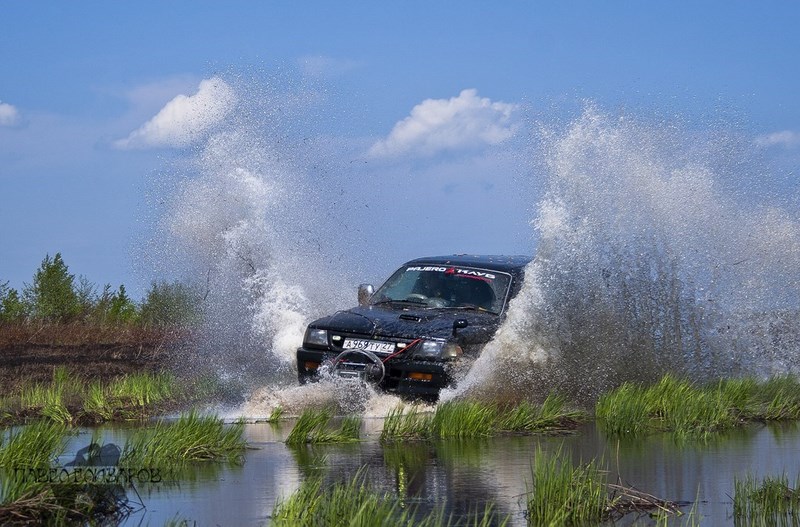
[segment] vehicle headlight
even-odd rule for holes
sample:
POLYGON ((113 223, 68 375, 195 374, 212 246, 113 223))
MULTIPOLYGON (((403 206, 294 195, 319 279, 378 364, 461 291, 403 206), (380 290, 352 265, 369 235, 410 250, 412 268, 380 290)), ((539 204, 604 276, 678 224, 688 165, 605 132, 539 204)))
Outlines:
POLYGON ((420 344, 415 353, 415 357, 420 358, 432 358, 453 359, 459 357, 462 353, 461 347, 454 343, 443 341, 426 340, 420 344))
POLYGON ((328 347, 328 334, 327 330, 323 329, 317 329, 307 328, 303 341, 304 345, 309 345, 323 347, 328 347))

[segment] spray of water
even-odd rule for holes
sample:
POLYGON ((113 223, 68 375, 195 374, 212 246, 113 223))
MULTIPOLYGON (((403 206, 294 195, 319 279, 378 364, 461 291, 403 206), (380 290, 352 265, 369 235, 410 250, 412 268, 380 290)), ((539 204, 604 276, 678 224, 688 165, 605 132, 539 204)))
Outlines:
POLYGON ((702 138, 673 126, 649 124, 623 118, 616 119, 590 107, 563 132, 544 132, 541 151, 550 184, 533 222, 539 237, 536 260, 529 266, 524 287, 509 309, 508 319, 459 388, 444 394, 443 399, 466 395, 500 398, 539 395, 553 388, 589 399, 624 380, 651 380, 669 370, 701 380, 743 373, 765 375, 796 370, 800 361, 800 225, 796 212, 746 198, 748 174, 724 172, 719 169, 738 166, 729 157, 741 150, 733 139, 702 138), (725 181, 735 180, 745 192, 737 193, 734 185, 724 186, 725 181))
POLYGON ((312 110, 315 93, 285 79, 257 80, 231 76, 223 80, 231 94, 230 111, 223 121, 206 132, 189 156, 173 164, 173 186, 161 199, 168 201, 160 224, 162 261, 196 285, 204 311, 204 323, 196 338, 196 354, 186 367, 218 375, 238 395, 267 382, 290 382, 293 357, 309 318, 344 302, 341 297, 349 279, 339 272, 336 280, 328 279, 328 273, 337 273, 313 235, 320 230, 315 210, 319 210, 319 195, 311 189, 301 135, 292 128, 312 110))
MULTIPOLYGON (((744 372, 766 374, 796 369, 800 336, 800 226, 796 212, 764 200, 745 199, 736 185, 748 176, 736 171, 739 148, 734 140, 688 132, 681 127, 612 117, 590 107, 567 127, 543 129, 534 150, 548 180, 544 196, 530 196, 537 203, 532 224, 537 233, 536 260, 528 267, 523 291, 512 302, 505 323, 457 389, 444 392, 443 397, 535 398, 555 388, 587 399, 624 380, 651 380, 669 370, 704 379, 744 372)), ((316 95, 293 86, 281 91, 268 83, 228 79, 236 96, 230 116, 208 132, 172 192, 162 224, 171 263, 181 266, 199 284, 206 309, 206 323, 198 340, 201 350, 196 361, 253 395, 242 411, 248 415, 268 415, 276 405, 298 412, 305 406, 326 402, 372 414, 396 406, 397 399, 366 392, 351 398, 335 381, 297 388, 292 361, 307 321, 351 303, 353 287, 360 277, 346 274, 347 263, 334 248, 343 244, 330 227, 331 213, 318 186, 310 184, 308 143, 288 123, 309 122, 304 116, 316 95)))

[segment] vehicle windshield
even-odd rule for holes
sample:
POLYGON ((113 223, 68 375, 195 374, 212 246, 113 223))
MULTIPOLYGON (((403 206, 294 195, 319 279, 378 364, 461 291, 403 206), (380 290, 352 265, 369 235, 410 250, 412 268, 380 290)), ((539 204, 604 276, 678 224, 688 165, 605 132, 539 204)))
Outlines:
POLYGON ((371 304, 398 302, 418 304, 422 307, 435 308, 474 309, 498 314, 502 311, 509 289, 511 278, 509 274, 492 270, 444 265, 413 265, 402 268, 396 272, 376 292, 371 299, 371 304))

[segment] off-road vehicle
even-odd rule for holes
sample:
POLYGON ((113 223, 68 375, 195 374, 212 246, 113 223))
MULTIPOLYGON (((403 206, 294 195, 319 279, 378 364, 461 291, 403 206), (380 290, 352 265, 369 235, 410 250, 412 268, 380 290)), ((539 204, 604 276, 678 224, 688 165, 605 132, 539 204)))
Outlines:
POLYGON ((366 283, 358 287, 359 306, 314 321, 307 327, 302 347, 297 350, 298 381, 305 383, 326 374, 357 379, 376 384, 379 388, 402 396, 436 399, 441 389, 453 385, 477 357, 503 321, 509 302, 520 290, 526 265, 532 260, 526 256, 488 256, 455 255, 420 258, 405 263, 376 291, 366 283))

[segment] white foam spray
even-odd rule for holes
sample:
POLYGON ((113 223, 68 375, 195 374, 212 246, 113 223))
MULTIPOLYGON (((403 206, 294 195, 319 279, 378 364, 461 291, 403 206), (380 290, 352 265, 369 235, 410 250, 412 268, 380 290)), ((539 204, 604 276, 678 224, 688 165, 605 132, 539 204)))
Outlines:
POLYGON ((741 373, 764 375, 797 370, 800 343, 800 228, 797 213, 754 198, 748 173, 735 173, 736 162, 730 158, 741 153, 741 143, 709 133, 706 138, 669 124, 649 124, 625 118, 614 118, 590 107, 563 132, 543 132, 542 151, 550 188, 540 202, 534 225, 539 237, 536 259, 528 268, 524 289, 511 305, 506 322, 460 386, 442 396, 536 397, 553 388, 589 398, 624 380, 651 380, 667 371, 684 373, 700 380, 741 373))
POLYGON ((162 265, 176 269, 197 287, 206 317, 197 339, 198 353, 187 367, 214 373, 240 393, 249 387, 287 379, 293 367, 294 352, 300 344, 308 320, 340 303, 349 279, 339 271, 336 280, 326 279, 329 273, 338 273, 312 235, 320 230, 314 210, 319 210, 319 195, 313 192, 302 151, 302 141, 290 127, 309 111, 314 95, 295 84, 284 89, 283 83, 221 76, 217 78, 233 93, 227 118, 205 131, 195 150, 174 165, 174 187, 158 198, 167 201, 160 226, 162 265))
MULTIPOLYGON (((591 107, 565 129, 543 129, 536 149, 548 180, 545 196, 530 196, 536 210, 532 224, 537 233, 536 260, 528 267, 522 292, 512 302, 505 322, 458 388, 444 392, 443 399, 462 396, 500 398, 536 398, 552 386, 588 398, 622 380, 651 379, 665 371, 682 371, 702 378, 750 371, 764 374, 797 368, 800 291, 800 227, 796 212, 766 200, 746 200, 736 189, 749 175, 736 172, 737 145, 713 134, 690 133, 678 126, 611 117, 591 107)), ((372 415, 385 414, 399 403, 398 398, 364 392, 357 401, 333 382, 297 387, 292 362, 307 321, 352 303, 357 279, 342 270, 348 264, 335 249, 342 243, 330 225, 333 215, 320 189, 308 174, 308 144, 290 126, 315 97, 300 90, 276 90, 264 83, 228 79, 236 95, 231 117, 208 131, 169 199, 163 224, 169 263, 184 268, 202 290, 207 313, 199 362, 231 382, 257 388, 241 411, 249 416, 267 416, 278 404, 290 413, 324 401, 372 415)), ((359 263, 368 260, 361 250, 359 263)))

